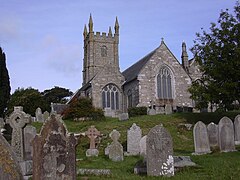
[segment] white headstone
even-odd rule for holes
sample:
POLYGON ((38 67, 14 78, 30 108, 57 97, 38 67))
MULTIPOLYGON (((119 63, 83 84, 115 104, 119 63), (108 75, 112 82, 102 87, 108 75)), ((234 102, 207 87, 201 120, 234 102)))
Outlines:
POLYGON ((240 115, 237 115, 235 118, 234 122, 234 126, 235 138, 235 143, 236 145, 240 145, 240 115))
POLYGON ((217 125, 212 122, 209 124, 208 124, 207 128, 209 140, 210 147, 211 147, 213 148, 218 146, 218 125, 217 125))

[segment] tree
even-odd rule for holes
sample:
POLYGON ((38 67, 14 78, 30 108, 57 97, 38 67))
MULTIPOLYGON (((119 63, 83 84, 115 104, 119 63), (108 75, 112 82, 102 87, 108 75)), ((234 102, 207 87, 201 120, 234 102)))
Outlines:
POLYGON ((35 112, 38 107, 39 107, 43 110, 41 111, 50 111, 50 106, 45 100, 39 91, 30 87, 30 88, 25 89, 23 88, 19 88, 11 95, 10 100, 8 106, 8 114, 9 114, 13 111, 13 107, 16 106, 23 106, 25 112, 33 116, 35 116, 35 112))
POLYGON ((8 71, 6 65, 6 56, 4 52, 3 53, 1 46, 0 49, 0 117, 3 117, 4 115, 5 110, 7 106, 8 101, 10 97, 10 91, 11 89, 10 84, 8 71))
POLYGON ((240 37, 240 9, 239 2, 237 2, 234 8, 234 13, 230 14, 229 10, 221 11, 217 24, 211 22, 210 32, 206 32, 204 29, 202 33, 196 33, 197 37, 191 50, 200 66, 200 68, 203 73, 202 77, 193 83, 189 90, 192 95, 192 98, 197 102, 197 107, 201 108, 206 107, 209 102, 217 104, 225 109, 229 108, 233 102, 237 100, 240 102, 240 47, 239 43, 240 37))
POLYGON ((68 89, 63 88, 55 86, 54 88, 47 90, 45 90, 42 94, 47 102, 50 104, 53 102, 54 103, 66 103, 67 101, 67 97, 69 97, 73 95, 73 93, 68 89))

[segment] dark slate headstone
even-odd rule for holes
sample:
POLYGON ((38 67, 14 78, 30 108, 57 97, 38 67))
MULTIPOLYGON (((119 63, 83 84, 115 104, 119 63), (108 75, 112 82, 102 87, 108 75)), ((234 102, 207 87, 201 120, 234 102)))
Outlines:
POLYGON ((33 180, 40 180, 45 179, 54 180, 59 179, 76 180, 76 149, 77 141, 73 134, 68 134, 67 130, 60 116, 52 114, 48 120, 44 124, 41 130, 40 134, 35 137, 32 143, 33 145, 33 180))
POLYGON ((209 141, 210 147, 211 147, 213 148, 218 146, 218 125, 217 125, 212 122, 209 124, 208 123, 207 129, 209 141))
POLYGON ((195 125, 193 129, 194 142, 195 152, 194 154, 198 155, 203 154, 209 153, 211 152, 210 149, 209 141, 208 136, 206 125, 203 122, 199 121, 195 124, 195 125))
POLYGON ((15 107, 14 106, 14 111, 9 117, 6 121, 12 128, 12 136, 11 145, 17 156, 19 161, 25 160, 24 159, 24 143, 23 130, 26 125, 31 122, 31 116, 23 112, 23 107, 19 106, 15 107))
POLYGON ((22 180, 23 178, 20 167, 18 163, 18 160, 15 154, 11 148, 9 144, 1 134, 0 135, 0 179, 3 180, 22 180))
POLYGON ((146 149, 147 157, 146 155, 147 165, 147 175, 150 176, 173 176, 174 174, 174 168, 173 149, 172 138, 169 132, 161 125, 157 125, 149 131, 146 141, 146 149))
POLYGON ((220 120, 218 125, 219 129, 219 147, 221 152, 228 152, 235 151, 234 133, 234 129, 233 125, 232 120, 225 116, 220 120))
POLYGON ((235 117, 234 124, 234 129, 235 135, 234 133, 235 137, 235 143, 236 145, 240 145, 240 115, 238 115, 235 117))

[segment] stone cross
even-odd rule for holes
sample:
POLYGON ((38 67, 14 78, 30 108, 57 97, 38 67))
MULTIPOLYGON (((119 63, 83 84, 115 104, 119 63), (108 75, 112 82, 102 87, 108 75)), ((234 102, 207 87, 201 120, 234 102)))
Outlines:
POLYGON ((109 146, 109 158, 113 161, 123 161, 124 157, 123 156, 123 147, 118 141, 118 140, 120 137, 120 133, 116 130, 114 129, 110 134, 110 136, 113 141, 109 146))
POLYGON ((24 127, 31 122, 31 116, 23 112, 23 108, 21 107, 14 107, 14 111, 9 117, 6 121, 12 128, 12 138, 11 145, 15 152, 17 156, 19 161, 25 160, 24 159, 24 146, 23 129, 24 127))
POLYGON ((92 126, 88 129, 89 130, 84 133, 88 136, 89 139, 90 137, 90 149, 95 149, 96 148, 95 145, 95 140, 99 135, 100 137, 100 131, 99 131, 94 127, 96 126, 92 126))

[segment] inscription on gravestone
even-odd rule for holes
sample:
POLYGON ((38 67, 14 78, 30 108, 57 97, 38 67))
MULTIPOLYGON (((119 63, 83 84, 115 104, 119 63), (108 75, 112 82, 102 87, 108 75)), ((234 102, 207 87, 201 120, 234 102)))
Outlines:
POLYGON ((149 131, 146 141, 146 149, 147 171, 147 175, 150 176, 172 176, 174 175, 174 171, 173 148, 172 139, 170 133, 161 125, 157 125, 149 131))
POLYGON ((194 154, 204 154, 212 152, 210 150, 209 139, 206 126, 203 122, 199 121, 195 124, 195 125, 193 129, 194 142, 195 152, 194 154))
POLYGON ((48 179, 49 180, 60 180, 64 179, 71 180, 76 180, 76 149, 77 141, 73 134, 68 134, 67 130, 60 116, 52 114, 49 119, 42 127, 40 134, 35 137, 32 144, 33 144, 33 179, 36 180, 48 179))
POLYGON ((221 152, 228 152, 235 151, 234 133, 234 129, 233 125, 232 120, 227 117, 223 117, 219 122, 218 126, 219 128, 219 147, 221 152))

